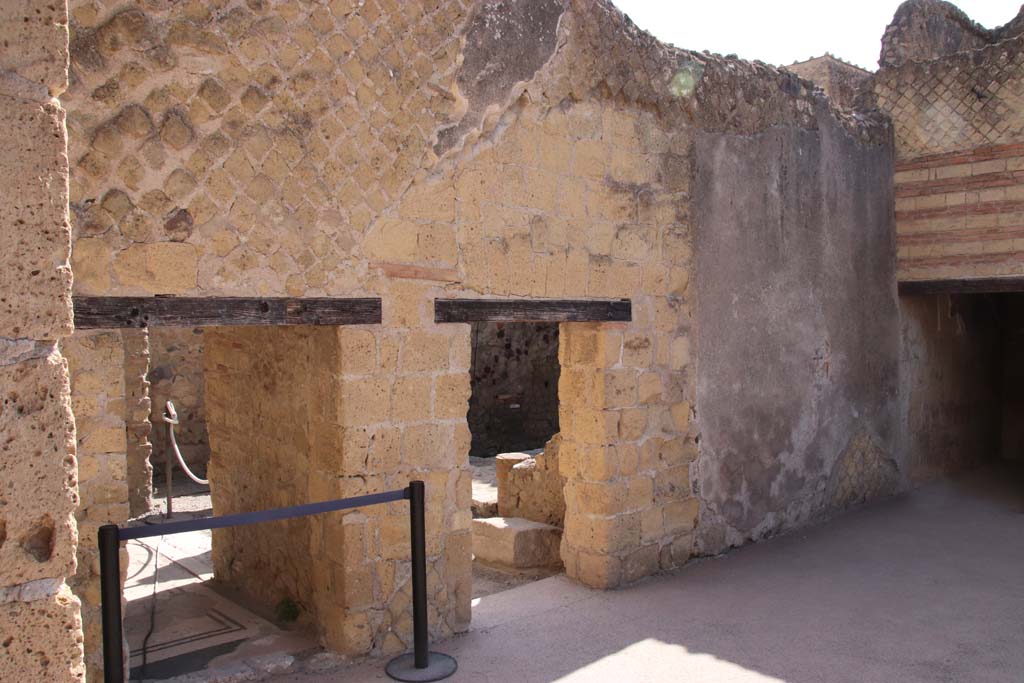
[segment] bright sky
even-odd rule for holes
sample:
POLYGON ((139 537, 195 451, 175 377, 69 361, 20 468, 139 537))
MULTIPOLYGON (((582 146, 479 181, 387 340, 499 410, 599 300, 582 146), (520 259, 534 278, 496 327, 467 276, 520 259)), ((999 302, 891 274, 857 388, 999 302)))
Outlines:
MULTIPOLYGON (((901 0, 732 0, 611 0, 640 27, 663 41, 690 50, 736 55, 747 60, 758 59, 769 64, 784 65, 829 53, 870 70, 876 70, 882 35, 901 0)), ((1005 24, 1017 14, 1023 0, 955 0, 955 4, 975 21, 990 29, 1005 24)))

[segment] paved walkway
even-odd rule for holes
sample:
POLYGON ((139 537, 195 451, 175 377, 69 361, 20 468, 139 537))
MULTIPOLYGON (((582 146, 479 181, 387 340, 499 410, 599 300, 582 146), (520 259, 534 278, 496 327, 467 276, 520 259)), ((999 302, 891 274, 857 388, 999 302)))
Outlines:
MULTIPOLYGON (((899 498, 866 507, 812 529, 734 551, 723 558, 692 563, 675 574, 657 577, 616 592, 590 591, 557 576, 480 599, 475 606, 472 632, 434 646, 458 658, 460 669, 450 681, 470 683, 701 681, 999 682, 1024 680, 1024 480, 973 476, 954 483, 940 482, 899 498)), ((273 679, 279 683, 359 683, 385 680, 382 660, 372 660, 330 673, 290 674, 273 679)))

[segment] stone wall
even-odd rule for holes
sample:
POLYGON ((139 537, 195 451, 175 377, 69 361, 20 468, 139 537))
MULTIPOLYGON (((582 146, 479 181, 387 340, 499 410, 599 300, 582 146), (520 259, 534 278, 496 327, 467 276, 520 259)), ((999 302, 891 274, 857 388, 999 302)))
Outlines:
MULTIPOLYGON (((879 106, 892 116, 896 149, 896 220, 900 280, 940 279, 1021 275, 1024 268, 1024 126, 1024 21, 1024 13, 1016 21, 1021 30, 1004 31, 996 38, 948 44, 941 39, 942 31, 932 38, 942 46, 932 51, 922 44, 912 53, 930 61, 895 60, 877 72, 874 88, 879 106)), ((889 46, 902 40, 900 12, 883 39, 883 59, 889 46)), ((905 3, 900 9, 919 5, 923 3, 905 3)))
POLYGON ((498 492, 498 517, 517 517, 544 524, 549 524, 560 528, 564 526, 565 510, 565 481, 559 465, 559 451, 561 436, 556 434, 544 446, 542 451, 531 456, 525 453, 507 453, 497 456, 495 467, 498 492))
POLYGON ((203 353, 204 328, 187 328, 157 327, 150 331, 151 360, 149 374, 152 411, 150 418, 153 425, 152 439, 153 447, 152 464, 162 479, 167 456, 172 456, 167 423, 163 421, 167 400, 173 401, 181 423, 175 426, 175 437, 183 457, 193 470, 201 476, 208 461, 210 452, 206 423, 202 354, 203 353))
POLYGON ((67 87, 67 16, 64 4, 21 0, 0 4, 0 144, 4 185, 0 210, 0 494, 0 679, 33 683, 61 683, 84 680, 79 602, 64 581, 75 573, 78 536, 73 513, 78 502, 74 420, 71 409, 67 365, 57 344, 72 331, 70 249, 67 184, 68 172, 64 110, 56 99, 67 87))
MULTIPOLYGON (((426 481, 430 611, 430 622, 435 638, 466 629, 469 618, 469 508, 471 477, 466 460, 469 435, 464 421, 468 397, 468 330, 460 326, 433 333, 411 332, 405 342, 382 336, 372 328, 288 328, 210 329, 204 357, 212 452, 210 474, 214 508, 221 514, 400 489, 416 478, 426 481)), ((217 531, 214 537, 215 574, 272 606, 286 596, 298 603, 328 646, 346 653, 397 652, 411 645, 409 538, 408 504, 403 502, 278 524, 217 531)))
MULTIPOLYGON (((216 456, 209 471, 213 504, 217 514, 230 514, 300 504, 314 500, 310 491, 318 463, 330 457, 341 445, 331 422, 318 429, 316 414, 329 415, 336 402, 335 385, 326 378, 310 382, 311 376, 331 373, 331 365, 323 359, 337 353, 337 336, 331 328, 243 328, 229 332, 212 330, 208 351, 208 381, 216 456)), ((214 530, 213 559, 216 579, 229 583, 271 608, 286 598, 300 606, 304 619, 316 624, 318 605, 315 593, 325 577, 316 564, 319 553, 311 560, 312 530, 319 522, 309 517, 261 525, 214 530)), ((340 526, 340 515, 330 515, 325 521, 340 526)))
POLYGON ((150 363, 149 336, 148 330, 123 330, 124 354, 125 418, 127 438, 126 449, 126 472, 130 516, 137 517, 151 510, 153 489, 151 457, 153 450, 150 438, 152 432, 150 391, 150 384, 147 378, 150 363))
POLYGON ((899 322, 896 299, 891 201, 892 149, 885 139, 868 145, 838 126, 823 104, 818 104, 816 130, 783 125, 753 136, 702 133, 696 138, 694 204, 697 316, 696 411, 701 437, 695 484, 702 503, 699 549, 712 554, 751 539, 757 540, 824 517, 832 510, 897 490, 903 477, 898 448, 898 380, 899 322))
POLYGON ((471 396, 469 405, 468 422, 472 435, 471 456, 487 456, 505 452, 529 450, 542 447, 558 430, 558 325, 549 323, 481 323, 472 326, 471 396))
MULTIPOLYGON (((82 541, 79 545, 77 571, 68 583, 82 602, 82 620, 84 631, 87 672, 89 678, 102 678, 102 630, 101 626, 99 561, 97 541, 99 527, 105 524, 126 522, 130 515, 127 463, 128 433, 125 384, 126 369, 125 342, 121 331, 78 330, 63 343, 70 373, 72 405, 75 414, 79 471, 79 505, 76 516, 82 541)), ((123 570, 127 571, 127 553, 123 552, 123 570)))
MULTIPOLYGON (((698 355, 690 204, 708 187, 690 188, 695 165, 708 151, 701 135, 760 140, 785 130, 791 149, 817 157, 822 138, 864 165, 847 175, 824 164, 822 176, 836 181, 823 196, 841 208, 800 221, 788 209, 780 225, 803 238, 834 218, 845 237, 852 209, 834 194, 842 182, 851 182, 872 250, 891 196, 861 178, 888 179, 884 156, 891 132, 875 117, 838 110, 811 85, 780 69, 670 48, 641 32, 607 2, 586 0, 495 3, 199 2, 137 4, 75 0, 72 12, 71 86, 68 95, 77 294, 381 296, 382 325, 331 331, 335 352, 301 389, 326 391, 322 432, 343 443, 308 467, 308 498, 323 499, 398 487, 415 475, 428 481, 431 621, 441 633, 463 630, 469 620, 470 500, 468 405, 471 338, 469 325, 435 324, 431 302, 439 297, 631 298, 634 320, 625 324, 563 324, 559 333, 560 469, 566 480, 562 553, 568 575, 592 586, 610 587, 686 561, 703 514, 690 482, 699 426, 695 421, 698 355)), ((321 620, 323 641, 350 652, 399 650, 410 638, 403 585, 406 516, 387 512, 345 517, 343 542, 318 543, 315 526, 308 554, 311 565, 336 572, 314 582, 342 592, 319 596, 308 611, 321 620)), ((228 386, 231 373, 254 379, 240 349, 268 331, 216 332, 216 357, 206 343, 206 405, 218 512, 245 503, 243 465, 219 467, 218 450, 240 423, 255 424, 266 400, 292 396, 277 384, 249 382, 263 393, 227 411, 239 384, 228 386)), ((803 192, 806 175, 753 176, 735 191, 742 199, 803 192)), ((868 300, 885 309, 892 274, 870 261, 868 300)), ((847 265, 837 265, 846 296, 863 287, 847 265)), ((266 350, 266 377, 288 376, 280 356, 266 350)), ((885 411, 885 395, 865 393, 857 408, 885 411)), ((861 462, 874 451, 850 435, 851 461, 861 462)), ((860 265, 863 254, 844 242, 838 254, 860 265)), ((288 570, 273 585, 302 581, 288 570)))

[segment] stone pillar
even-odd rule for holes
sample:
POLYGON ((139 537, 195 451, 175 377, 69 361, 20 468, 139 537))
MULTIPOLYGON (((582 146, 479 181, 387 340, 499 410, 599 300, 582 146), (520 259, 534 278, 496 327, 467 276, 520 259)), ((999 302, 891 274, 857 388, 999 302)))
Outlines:
MULTIPOLYGON (((129 508, 126 453, 127 449, 125 386, 125 343, 120 330, 79 330, 63 343, 70 373, 71 399, 76 421, 80 503, 76 514, 80 537, 77 570, 68 583, 80 600, 84 632, 87 673, 90 680, 101 680, 103 670, 99 564, 97 538, 99 526, 110 523, 119 524, 129 519, 129 508)), ((127 552, 122 550, 122 572, 127 572, 127 552)))
POLYGON ((683 563, 689 557, 699 504, 690 491, 689 464, 696 455, 696 448, 687 434, 689 404, 682 400, 685 390, 678 371, 688 365, 688 359, 671 360, 672 336, 657 332, 657 319, 648 330, 641 304, 634 313, 639 320, 628 326, 617 324, 562 324, 560 352, 561 376, 559 385, 561 440, 559 467, 565 479, 565 521, 561 552, 567 575, 593 587, 610 588, 683 563))
POLYGON ((126 474, 128 491, 129 513, 132 518, 148 513, 152 506, 153 483, 152 478, 153 469, 150 460, 153 449, 150 439, 152 424, 150 420, 151 402, 149 393, 150 383, 147 378, 150 364, 149 329, 123 330, 125 407, 126 445, 126 474))
POLYGON ((67 86, 67 11, 65 3, 15 0, 0 5, 0 146, 4 191, 0 199, 0 482, 0 592, 0 680, 53 683, 84 680, 79 604, 64 581, 75 569, 75 554, 78 538, 73 513, 77 503, 74 429, 66 364, 57 345, 72 329, 67 147, 64 111, 56 99, 67 86))

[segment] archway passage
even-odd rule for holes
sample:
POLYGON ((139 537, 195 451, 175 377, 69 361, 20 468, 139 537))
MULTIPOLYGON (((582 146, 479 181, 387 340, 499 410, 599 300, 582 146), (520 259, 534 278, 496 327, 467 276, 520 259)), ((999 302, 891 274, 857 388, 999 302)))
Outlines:
POLYGON ((907 418, 908 474, 913 481, 980 468, 1006 473, 1019 471, 1024 462, 1024 320, 1024 291, 1015 291, 1003 283, 989 291, 978 282, 953 281, 941 283, 900 283, 903 348, 903 381, 907 418))

